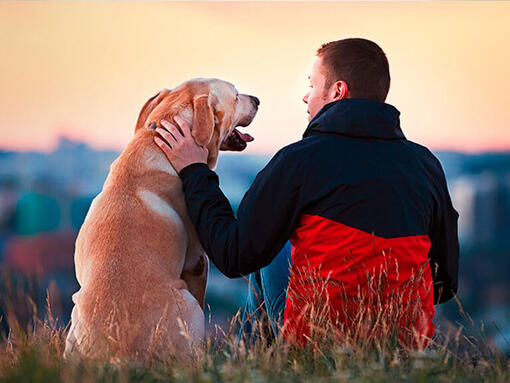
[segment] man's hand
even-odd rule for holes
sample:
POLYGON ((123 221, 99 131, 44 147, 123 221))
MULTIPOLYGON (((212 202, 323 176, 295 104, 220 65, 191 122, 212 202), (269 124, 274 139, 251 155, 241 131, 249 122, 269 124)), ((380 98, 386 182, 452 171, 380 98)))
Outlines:
POLYGON ((198 145, 191 134, 190 126, 179 116, 175 116, 174 119, 178 127, 165 120, 161 120, 161 123, 167 130, 157 127, 156 131, 164 140, 156 135, 154 138, 155 143, 159 146, 178 173, 187 166, 194 163, 203 163, 207 164, 208 150, 203 146, 198 145))

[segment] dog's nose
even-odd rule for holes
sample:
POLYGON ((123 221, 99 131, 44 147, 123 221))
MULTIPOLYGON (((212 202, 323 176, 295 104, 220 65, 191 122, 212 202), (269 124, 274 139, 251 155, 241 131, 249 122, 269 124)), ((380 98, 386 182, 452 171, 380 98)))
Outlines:
POLYGON ((256 106, 259 106, 260 105, 260 101, 257 97, 253 96, 250 96, 253 101, 254 102, 256 106))

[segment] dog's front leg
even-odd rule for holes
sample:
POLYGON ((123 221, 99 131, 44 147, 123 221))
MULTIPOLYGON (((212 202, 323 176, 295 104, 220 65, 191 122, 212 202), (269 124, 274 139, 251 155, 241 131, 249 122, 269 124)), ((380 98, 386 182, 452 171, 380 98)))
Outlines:
POLYGON ((199 303, 203 311, 204 307, 205 297, 207 282, 209 267, 209 261, 205 253, 203 251, 197 256, 192 256, 190 263, 187 258, 181 277, 186 283, 190 292, 199 303))

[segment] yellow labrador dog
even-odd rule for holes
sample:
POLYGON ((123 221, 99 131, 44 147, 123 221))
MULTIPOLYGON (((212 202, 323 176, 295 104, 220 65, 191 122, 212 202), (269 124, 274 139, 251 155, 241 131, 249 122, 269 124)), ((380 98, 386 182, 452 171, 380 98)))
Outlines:
POLYGON ((256 114, 259 102, 256 97, 240 94, 232 84, 221 80, 200 78, 188 81, 172 90, 163 90, 146 102, 141 111, 136 126, 134 138, 112 164, 102 191, 93 201, 76 241, 75 259, 76 275, 81 288, 73 297, 74 306, 65 351, 66 356, 77 354, 93 358, 144 360, 154 357, 165 358, 171 356, 188 359, 200 352, 205 329, 203 309, 209 263, 187 213, 180 179, 164 154, 153 141, 156 129, 162 119, 170 121, 178 114, 190 125, 195 140, 208 148, 208 167, 215 169, 219 150, 242 151, 253 138, 238 131, 235 126, 248 126, 256 114))

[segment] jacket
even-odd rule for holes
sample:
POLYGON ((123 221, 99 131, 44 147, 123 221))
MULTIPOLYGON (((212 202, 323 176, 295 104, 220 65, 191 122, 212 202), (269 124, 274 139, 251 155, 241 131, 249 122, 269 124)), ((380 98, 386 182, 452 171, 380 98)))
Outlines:
POLYGON ((321 292, 315 296, 326 296, 337 321, 346 323, 353 314, 339 307, 347 304, 359 308, 361 298, 368 305, 386 305, 397 296, 401 306, 419 300, 421 316, 413 322, 422 334, 430 336, 433 332, 434 303, 446 302, 457 292, 459 248, 457 230, 458 214, 452 205, 444 173, 438 160, 427 148, 406 139, 400 127, 399 111, 389 104, 365 99, 343 99, 325 105, 310 122, 301 140, 282 148, 258 175, 240 203, 236 219, 227 199, 220 190, 217 175, 204 164, 191 164, 180 172, 189 216, 194 224, 202 245, 214 264, 228 277, 238 277, 249 274, 269 264, 287 240, 291 240, 293 262, 285 311, 285 322, 294 334, 306 333, 305 306, 311 308, 298 295, 310 295, 310 289, 321 292), (369 295, 369 281, 384 280, 379 299, 369 295), (411 283, 416 293, 409 293, 411 283), (315 276, 304 275, 305 269, 315 276))

